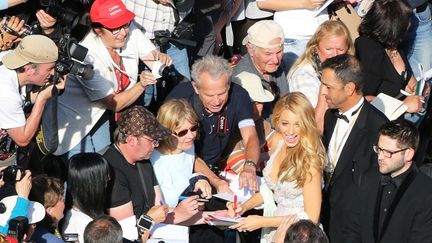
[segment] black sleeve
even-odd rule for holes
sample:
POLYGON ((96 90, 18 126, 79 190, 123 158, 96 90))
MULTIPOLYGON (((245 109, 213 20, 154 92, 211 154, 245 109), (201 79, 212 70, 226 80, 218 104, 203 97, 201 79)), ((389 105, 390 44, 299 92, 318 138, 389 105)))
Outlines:
POLYGON ((131 201, 131 194, 129 189, 128 182, 126 175, 119 170, 114 168, 110 168, 114 171, 115 175, 111 178, 115 178, 112 182, 108 189, 109 195, 109 200, 108 207, 111 208, 117 207, 125 204, 131 201))
POLYGON ((361 203, 359 194, 360 188, 361 186, 356 185, 355 188, 358 191, 356 192, 351 205, 352 205, 353 209, 349 211, 350 213, 347 217, 347 224, 343 227, 342 231, 342 235, 345 243, 361 243, 361 237, 360 233, 361 227, 360 223, 361 207, 361 203))
POLYGON ((363 74, 363 80, 364 84, 363 93, 365 96, 370 95, 374 96, 378 95, 378 91, 383 81, 382 77, 384 60, 386 54, 384 48, 378 43, 366 37, 360 36, 355 41, 356 55, 359 61, 362 68, 363 74))

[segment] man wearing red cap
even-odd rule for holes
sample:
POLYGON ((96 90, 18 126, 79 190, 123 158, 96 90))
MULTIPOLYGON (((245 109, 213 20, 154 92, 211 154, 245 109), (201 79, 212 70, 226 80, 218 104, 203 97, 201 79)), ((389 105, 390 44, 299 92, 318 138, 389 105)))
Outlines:
POLYGON ((148 67, 153 68, 153 64, 157 61, 167 65, 171 64, 172 60, 165 54, 160 53, 150 41, 136 26, 133 20, 135 15, 127 9, 121 0, 96 0, 91 7, 90 14, 92 29, 83 40, 81 44, 89 49, 85 62, 93 64, 95 71, 94 77, 90 80, 84 80, 80 77, 73 75, 69 75, 65 93, 59 99, 58 107, 59 145, 55 155, 64 155, 68 157, 80 152, 98 152, 110 144, 109 117, 107 110, 118 112, 129 106, 137 100, 148 86, 157 83, 154 74, 158 72, 142 72, 138 77, 138 62, 140 58, 148 67))

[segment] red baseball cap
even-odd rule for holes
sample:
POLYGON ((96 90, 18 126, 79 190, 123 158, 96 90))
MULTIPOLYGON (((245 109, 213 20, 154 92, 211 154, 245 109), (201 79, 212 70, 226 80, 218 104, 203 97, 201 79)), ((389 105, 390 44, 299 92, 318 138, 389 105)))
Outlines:
POLYGON ((135 15, 133 12, 129 11, 121 0, 96 0, 92 5, 90 11, 90 19, 92 23, 99 23, 108 28, 113 29, 120 27, 126 24, 134 19, 135 15))

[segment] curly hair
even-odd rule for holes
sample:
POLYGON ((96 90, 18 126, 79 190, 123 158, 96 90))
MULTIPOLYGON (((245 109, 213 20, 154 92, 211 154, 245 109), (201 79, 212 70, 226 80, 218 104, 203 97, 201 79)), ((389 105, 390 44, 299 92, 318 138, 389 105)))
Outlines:
POLYGON ((377 41, 386 48, 396 49, 402 41, 409 27, 412 10, 410 6, 405 1, 397 0, 375 0, 370 9, 363 19, 359 27, 359 34, 370 38, 377 41))
POLYGON ((279 128, 281 115, 285 111, 290 111, 299 118, 300 131, 299 135, 300 141, 298 145, 292 148, 285 146, 286 152, 284 157, 278 174, 278 179, 282 176, 281 181, 295 181, 298 188, 303 187, 306 182, 307 176, 311 176, 310 172, 310 168, 314 168, 319 171, 323 171, 326 161, 326 155, 325 150, 320 138, 320 133, 316 125, 314 109, 305 95, 299 92, 292 92, 280 98, 280 100, 276 103, 273 111, 272 122, 277 131, 280 132, 279 128))
POLYGON ((353 55, 354 55, 355 49, 350 33, 345 24, 338 20, 327 20, 319 26, 314 34, 309 40, 306 46, 305 52, 301 55, 293 65, 289 72, 288 77, 292 76, 291 75, 298 67, 308 63, 312 65, 317 72, 318 68, 313 56, 316 51, 316 49, 323 38, 334 35, 335 36, 345 36, 347 43, 347 53, 353 55))
MULTIPOLYGON (((187 121, 193 124, 197 123, 198 118, 192 107, 190 103, 184 99, 173 99, 164 103, 160 108, 157 115, 157 121, 163 126, 173 131, 179 128, 187 121)), ((160 141, 158 149, 162 154, 166 154, 175 150, 177 147, 178 140, 175 136, 171 135, 170 137, 164 140, 160 141)))

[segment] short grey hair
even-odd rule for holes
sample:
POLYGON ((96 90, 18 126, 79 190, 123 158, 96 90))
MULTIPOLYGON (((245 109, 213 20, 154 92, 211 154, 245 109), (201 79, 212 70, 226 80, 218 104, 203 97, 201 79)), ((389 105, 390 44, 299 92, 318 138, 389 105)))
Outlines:
POLYGON ((217 79, 223 75, 223 74, 227 74, 228 79, 228 83, 230 83, 231 79, 232 70, 227 60, 226 60, 221 57, 212 55, 208 55, 195 62, 192 66, 191 76, 193 81, 195 81, 198 88, 201 81, 199 78, 204 72, 208 73, 213 80, 217 79))

